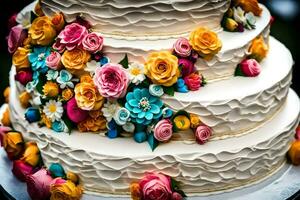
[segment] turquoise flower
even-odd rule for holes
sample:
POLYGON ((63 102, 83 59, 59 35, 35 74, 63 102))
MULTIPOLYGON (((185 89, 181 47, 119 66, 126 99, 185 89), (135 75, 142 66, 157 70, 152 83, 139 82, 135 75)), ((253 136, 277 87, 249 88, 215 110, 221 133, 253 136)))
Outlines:
POLYGON ((125 125, 127 121, 128 121, 130 117, 130 112, 125 108, 124 107, 117 109, 117 110, 114 116, 115 117, 113 117, 116 123, 121 126, 125 125))
POLYGON ((54 121, 52 124, 52 128, 51 126, 52 130, 54 130, 56 132, 67 132, 67 128, 64 122, 62 121, 54 121))
POLYGON ((62 164, 56 163, 52 163, 49 168, 48 170, 49 170, 52 177, 55 178, 60 177, 64 178, 66 175, 64 170, 62 166, 60 165, 62 164))
POLYGON ((74 83, 72 81, 72 74, 66 70, 61 70, 58 77, 57 76, 57 81, 60 85, 60 88, 63 89, 67 86, 70 88, 74 88, 74 83))
POLYGON ((34 91, 39 82, 38 78, 37 80, 33 80, 33 81, 27 83, 25 87, 27 92, 29 92, 29 93, 34 91))
POLYGON ((151 84, 149 87, 149 91, 151 95, 158 97, 161 97, 164 93, 162 86, 154 84, 151 84))
POLYGON ((48 70, 47 75, 46 73, 47 80, 56 80, 56 78, 57 78, 59 74, 58 71, 52 70, 48 70))
POLYGON ((177 87, 177 91, 181 93, 187 93, 188 91, 188 90, 187 86, 182 78, 179 78, 177 81, 176 85, 177 87))
POLYGON ((28 58, 31 64, 32 70, 34 71, 38 71, 42 73, 46 73, 48 69, 48 68, 46 64, 46 59, 50 54, 50 48, 48 47, 35 47, 33 50, 33 52, 29 54, 28 58))
POLYGON ((163 103, 158 97, 152 96, 149 92, 149 90, 144 88, 145 89, 134 88, 133 92, 129 92, 126 96, 126 100, 125 107, 130 111, 130 115, 132 122, 139 123, 137 124, 147 125, 151 123, 153 119, 159 119, 162 115, 162 110, 163 103))

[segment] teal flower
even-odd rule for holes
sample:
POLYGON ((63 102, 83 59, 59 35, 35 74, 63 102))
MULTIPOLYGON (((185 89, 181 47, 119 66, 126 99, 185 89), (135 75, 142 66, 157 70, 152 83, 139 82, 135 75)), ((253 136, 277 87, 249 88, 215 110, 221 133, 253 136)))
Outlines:
POLYGON ((47 80, 56 80, 56 78, 57 78, 59 74, 58 71, 52 70, 48 70, 47 75, 46 73, 47 80))
POLYGON ((123 108, 118 108, 113 118, 114 118, 115 122, 119 125, 121 126, 127 124, 125 123, 129 120, 130 116, 130 113, 126 108, 122 107, 123 108))
POLYGON ((60 165, 62 164, 56 163, 52 163, 49 168, 48 170, 49 170, 52 177, 55 178, 60 177, 64 178, 65 176, 66 175, 64 170, 62 166, 60 165))
POLYGON ((33 52, 29 54, 28 58, 31 64, 32 70, 34 71, 38 71, 42 73, 46 73, 48 69, 48 68, 46 64, 46 59, 50 54, 50 48, 48 47, 35 47, 33 50, 33 52))
POLYGON ((28 107, 25 113, 25 119, 30 123, 36 122, 40 120, 41 116, 40 117, 40 112, 38 108, 29 107, 29 109, 28 107))
POLYGON ((60 85, 60 88, 63 89, 67 86, 70 88, 74 88, 74 83, 72 81, 72 74, 66 70, 61 70, 58 77, 57 76, 57 81, 60 85))
POLYGON ((154 96, 150 94, 148 89, 142 89, 136 88, 132 91, 134 92, 130 92, 126 95, 126 99, 125 108, 130 111, 130 115, 132 122, 139 124, 146 125, 150 124, 151 123, 153 119, 159 119, 162 115, 162 110, 163 103, 159 98, 154 96))
POLYGON ((149 87, 149 91, 151 95, 159 97, 161 97, 164 93, 162 86, 154 84, 151 84, 149 87))
POLYGON ((52 128, 51 126, 52 130, 54 130, 56 132, 68 132, 67 129, 68 129, 63 121, 54 121, 52 124, 52 128))

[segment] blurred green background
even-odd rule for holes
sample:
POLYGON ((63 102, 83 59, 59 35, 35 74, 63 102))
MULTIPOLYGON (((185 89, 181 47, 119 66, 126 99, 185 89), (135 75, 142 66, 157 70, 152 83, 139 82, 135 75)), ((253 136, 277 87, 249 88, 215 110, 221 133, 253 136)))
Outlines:
MULTIPOLYGON (((271 32, 272 35, 286 45, 291 51, 293 55, 295 62, 294 71, 294 75, 292 88, 300 95, 300 65, 299 67, 300 59, 300 11, 300 2, 297 0, 271 0, 267 1, 259 1, 268 7, 275 18, 275 21, 272 27, 271 32)), ((32 1, 28 0, 1 0, 2 3, 0 9, 0 26, 1 24, 0 33, 0 93, 0 105, 4 102, 3 95, 2 96, 3 91, 8 85, 8 74, 11 67, 11 56, 8 52, 5 38, 8 34, 9 31, 8 26, 9 17, 16 13, 32 1)))

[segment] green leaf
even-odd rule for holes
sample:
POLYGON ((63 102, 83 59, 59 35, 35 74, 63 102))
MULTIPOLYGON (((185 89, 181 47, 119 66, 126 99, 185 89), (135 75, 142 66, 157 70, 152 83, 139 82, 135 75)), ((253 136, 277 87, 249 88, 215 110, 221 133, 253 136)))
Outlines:
POLYGON ((127 54, 125 54, 125 57, 118 63, 121 64, 126 70, 128 67, 129 63, 127 54))
POLYGON ((172 86, 170 87, 163 87, 164 93, 165 93, 171 96, 174 96, 175 90, 176 89, 172 86))
POLYGON ((74 127, 74 125, 72 121, 68 118, 66 114, 64 114, 62 118, 63 122, 64 122, 68 129, 68 133, 71 134, 71 132, 74 127))
POLYGON ((240 65, 238 65, 235 71, 235 74, 233 75, 238 76, 245 76, 241 69, 240 65))
POLYGON ((202 86, 204 86, 208 83, 207 82, 206 78, 202 75, 201 74, 202 78, 202 86))
POLYGON ((149 134, 151 135, 148 135, 148 139, 147 140, 149 145, 153 152, 159 144, 159 143, 155 138, 153 134, 149 134))
POLYGON ((177 191, 178 189, 178 183, 175 179, 171 177, 171 187, 173 191, 177 191))

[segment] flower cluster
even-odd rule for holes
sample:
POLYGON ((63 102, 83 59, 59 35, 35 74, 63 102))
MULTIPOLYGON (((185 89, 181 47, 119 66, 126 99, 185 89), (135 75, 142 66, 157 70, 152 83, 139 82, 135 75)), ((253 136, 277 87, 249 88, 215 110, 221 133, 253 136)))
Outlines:
POLYGON ((4 126, 0 126, 0 139, 1 145, 6 152, 9 159, 13 161, 12 172, 15 176, 19 180, 27 184, 27 191, 32 200, 49 199, 53 200, 68 199, 80 200, 83 191, 79 183, 79 179, 77 175, 71 172, 65 172, 62 166, 57 163, 53 163, 47 170, 43 165, 39 149, 36 143, 31 141, 25 142, 20 132, 14 131, 9 127, 4 126))
POLYGON ((295 136, 296 140, 293 141, 290 148, 288 152, 288 155, 289 159, 293 165, 300 165, 300 125, 299 125, 296 130, 296 132, 295 136))
POLYGON ((223 28, 227 31, 234 32, 244 32, 244 28, 251 30, 251 29, 255 29, 256 20, 256 16, 260 16, 262 12, 262 9, 260 8, 257 0, 235 0, 231 2, 231 6, 225 14, 223 18, 222 23, 223 28))
POLYGON ((129 62, 127 55, 118 63, 112 63, 109 58, 103 55, 104 39, 99 33, 91 32, 90 25, 85 20, 77 18, 75 22, 65 23, 63 14, 56 14, 50 17, 42 15, 36 17, 30 25, 23 26, 19 25, 11 29, 9 40, 9 50, 13 55, 13 62, 17 71, 15 78, 24 88, 19 97, 22 106, 26 109, 25 118, 29 123, 38 122, 40 126, 45 126, 57 132, 70 132, 75 127, 82 132, 106 133, 109 138, 115 138, 121 136, 132 136, 136 142, 143 142, 147 140, 153 150, 161 142, 168 142, 172 137, 173 132, 186 130, 191 128, 195 130, 195 139, 202 145, 209 137, 205 138, 199 128, 192 123, 189 114, 180 115, 173 112, 165 106, 160 97, 166 94, 172 96, 176 92, 198 91, 206 83, 205 79, 196 69, 195 64, 198 58, 207 60, 211 60, 222 48, 222 44, 217 34, 205 28, 199 27, 191 33, 189 39, 179 38, 174 44, 171 50, 154 52, 150 54, 144 64, 129 62))
POLYGON ((182 200, 186 197, 185 193, 181 190, 179 188, 179 183, 177 182, 172 178, 166 175, 157 173, 147 173, 140 181, 135 183, 131 183, 130 187, 131 197, 134 200, 140 200, 144 199, 151 200, 182 200))

